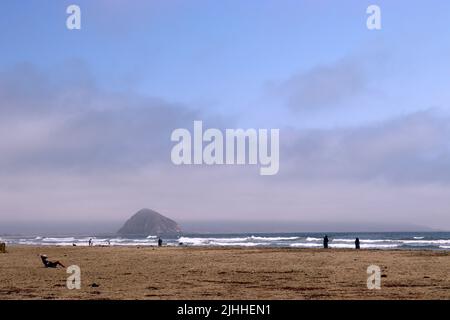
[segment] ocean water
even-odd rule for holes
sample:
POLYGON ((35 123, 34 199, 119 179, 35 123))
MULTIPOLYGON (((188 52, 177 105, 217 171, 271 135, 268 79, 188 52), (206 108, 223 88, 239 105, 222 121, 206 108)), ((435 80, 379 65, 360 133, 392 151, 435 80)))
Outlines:
MULTIPOLYGON (((267 233, 261 234, 239 233, 241 234, 185 234, 177 237, 163 238, 164 245, 173 246, 184 246, 203 247, 207 246, 220 247, 274 247, 297 248, 322 248, 323 233, 277 233, 271 234, 267 233)), ((328 233, 330 248, 354 248, 354 239, 359 236, 362 249, 417 249, 440 250, 450 250, 450 232, 377 232, 375 233, 328 233)), ((113 235, 59 236, 44 236, 34 235, 32 236, 6 236, 0 237, 0 241, 5 242, 9 245, 68 246, 88 246, 89 239, 93 239, 93 246, 157 246, 158 237, 154 235, 138 238, 126 238, 113 235)))

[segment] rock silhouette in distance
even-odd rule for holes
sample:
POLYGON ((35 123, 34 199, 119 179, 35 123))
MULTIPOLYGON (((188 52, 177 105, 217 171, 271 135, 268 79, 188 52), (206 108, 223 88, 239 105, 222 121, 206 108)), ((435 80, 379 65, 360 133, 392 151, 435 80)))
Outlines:
POLYGON ((180 228, 176 222, 162 215, 155 211, 148 209, 142 209, 128 219, 122 227, 118 232, 119 235, 138 236, 145 236, 154 235, 158 236, 167 235, 175 235, 181 232, 180 228))

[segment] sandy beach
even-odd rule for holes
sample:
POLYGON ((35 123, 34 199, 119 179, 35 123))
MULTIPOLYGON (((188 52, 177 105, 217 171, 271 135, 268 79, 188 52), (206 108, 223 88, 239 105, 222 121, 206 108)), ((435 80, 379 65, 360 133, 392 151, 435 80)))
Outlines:
POLYGON ((238 248, 142 247, 58 247, 10 246, 7 253, 0 255, 0 299, 450 299, 450 251, 329 250, 311 249, 238 248), (81 269, 81 290, 69 290, 66 286, 67 273, 64 268, 52 269, 44 268, 39 258, 40 253, 48 254, 50 260, 60 260, 65 266, 78 265, 81 269), (367 267, 372 264, 380 266, 382 273, 380 290, 367 290, 367 267))

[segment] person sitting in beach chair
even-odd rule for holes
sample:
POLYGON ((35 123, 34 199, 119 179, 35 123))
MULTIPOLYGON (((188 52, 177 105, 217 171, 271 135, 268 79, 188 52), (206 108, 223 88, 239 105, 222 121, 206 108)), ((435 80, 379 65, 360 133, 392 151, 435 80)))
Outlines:
POLYGON ((57 268, 58 265, 64 268, 66 267, 60 262, 58 261, 49 261, 47 255, 40 255, 41 259, 43 263, 46 268, 57 268))

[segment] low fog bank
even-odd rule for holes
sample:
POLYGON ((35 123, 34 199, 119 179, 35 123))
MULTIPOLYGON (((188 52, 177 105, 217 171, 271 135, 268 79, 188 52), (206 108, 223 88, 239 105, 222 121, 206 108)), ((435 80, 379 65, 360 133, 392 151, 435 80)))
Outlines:
MULTIPOLYGON (((316 222, 280 221, 279 222, 271 221, 178 221, 184 234, 197 233, 203 234, 224 233, 284 233, 307 232, 386 232, 445 231, 431 228, 424 226, 409 224, 384 224, 374 223, 316 222)), ((0 223, 0 236, 16 236, 20 235, 29 236, 44 236, 85 235, 89 236, 98 235, 111 235, 116 233, 122 225, 124 221, 113 221, 97 222, 87 221, 85 222, 14 222, 0 223)))

